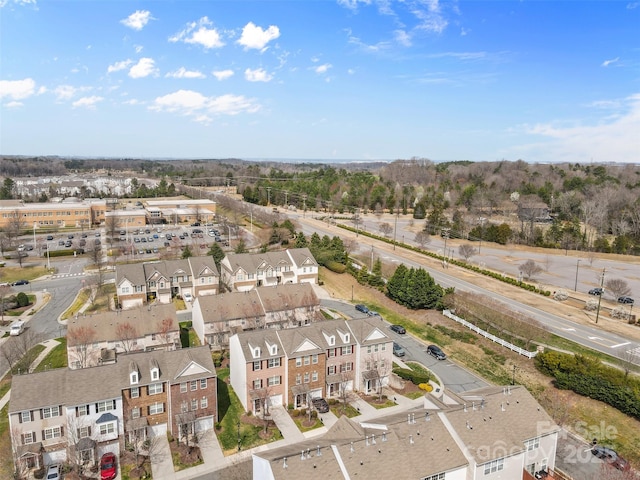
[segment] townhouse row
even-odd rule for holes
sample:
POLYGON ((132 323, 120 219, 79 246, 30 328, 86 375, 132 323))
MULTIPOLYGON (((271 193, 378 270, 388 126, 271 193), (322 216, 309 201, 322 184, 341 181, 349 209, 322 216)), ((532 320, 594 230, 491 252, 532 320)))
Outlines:
POLYGON ((112 364, 83 369, 57 369, 13 377, 8 416, 15 464, 18 470, 23 472, 46 465, 65 462, 87 466, 95 465, 104 453, 111 452, 117 455, 124 451, 125 445, 142 450, 153 448, 153 439, 168 432, 184 442, 212 428, 218 417, 217 379, 209 347, 204 346, 181 350, 120 354, 112 364))
POLYGON ((338 396, 349 391, 358 391, 368 394, 378 393, 389 382, 393 361, 393 341, 386 332, 385 323, 378 316, 347 320, 326 320, 298 328, 277 330, 267 329, 239 333, 231 336, 229 342, 231 383, 246 411, 257 413, 274 405, 291 406, 298 408, 309 407, 313 398, 338 396))
POLYGON ((155 301, 162 303, 170 303, 175 296, 183 296, 188 293, 195 297, 219 294, 222 284, 227 291, 248 291, 258 287, 305 283, 318 284, 318 265, 308 248, 301 248, 274 252, 237 254, 229 253, 221 262, 219 271, 212 257, 200 256, 186 259, 148 262, 140 264, 120 265, 116 267, 116 291, 118 302, 122 309, 134 308, 155 301))

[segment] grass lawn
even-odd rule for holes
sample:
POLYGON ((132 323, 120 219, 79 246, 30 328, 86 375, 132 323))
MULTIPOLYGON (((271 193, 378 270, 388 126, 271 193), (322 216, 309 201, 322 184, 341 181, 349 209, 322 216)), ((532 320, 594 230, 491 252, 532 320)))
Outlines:
POLYGON ((72 305, 62 314, 61 319, 64 320, 68 319, 75 315, 80 309, 87 301, 89 297, 89 290, 85 288, 81 290, 76 297, 72 305))
POLYGON ((21 279, 32 280, 48 273, 45 267, 40 265, 36 266, 29 266, 25 265, 24 267, 2 267, 0 270, 2 281, 5 282, 11 283, 21 279))
POLYGON ((61 343, 49 352, 49 353, 40 364, 36 367, 35 372, 39 372, 51 369, 67 367, 67 339, 64 337, 56 339, 56 340, 61 343))
POLYGON ((303 416, 301 415, 297 417, 292 417, 296 425, 301 432, 309 431, 323 426, 323 424, 319 418, 312 418, 312 423, 310 426, 308 423, 309 419, 307 414, 303 416))
POLYGON ((28 353, 19 361, 15 364, 12 370, 12 374, 16 374, 28 372, 29 367, 41 352, 46 348, 44 345, 38 344, 30 349, 28 353))
POLYGON ((101 286, 100 291, 96 296, 95 300, 93 304, 88 306, 86 310, 87 313, 108 311, 110 308, 110 301, 116 293, 115 284, 105 284, 101 286))
POLYGON ((331 412, 338 418, 345 414, 348 418, 352 418, 360 415, 356 408, 349 404, 344 405, 340 402, 330 406, 331 412))

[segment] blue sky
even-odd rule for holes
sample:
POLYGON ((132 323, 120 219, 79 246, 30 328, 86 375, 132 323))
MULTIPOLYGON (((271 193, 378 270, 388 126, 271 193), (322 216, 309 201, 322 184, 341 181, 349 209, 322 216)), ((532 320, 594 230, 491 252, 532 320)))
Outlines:
POLYGON ((154 1, 77 1, 0 0, 0 154, 175 158, 316 159, 389 160, 417 157, 435 160, 524 160, 528 162, 613 162, 640 163, 640 1, 508 1, 368 0, 154 1))

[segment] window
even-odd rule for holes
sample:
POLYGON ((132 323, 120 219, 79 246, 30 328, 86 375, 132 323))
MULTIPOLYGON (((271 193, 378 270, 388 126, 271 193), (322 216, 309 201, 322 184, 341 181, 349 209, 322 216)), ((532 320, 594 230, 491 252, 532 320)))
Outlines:
POLYGON ((200 408, 203 409, 209 408, 208 407, 208 398, 203 396, 200 402, 200 408))
POLYGON ((304 383, 309 383, 310 379, 310 375, 309 372, 305 372, 304 375, 304 383))
POLYGON ((334 375, 336 372, 336 366, 334 365, 332 365, 327 368, 327 374, 330 375, 334 375))
POLYGON ((317 364, 318 362, 318 354, 314 354, 313 356, 312 354, 312 362, 313 364, 317 364))
POLYGON ((539 447, 540 443, 540 438, 538 437, 533 439, 524 442, 526 451, 530 451, 539 447))
POLYGON ((35 432, 26 432, 22 434, 23 439, 23 443, 24 445, 34 443, 35 441, 35 432))
POLYGON ((280 359, 279 357, 277 358, 272 358, 268 360, 268 368, 273 368, 280 367, 280 359))
POLYGON ((185 401, 184 400, 181 404, 181 413, 187 413, 188 411, 188 403, 185 401))
POLYGON ((137 384, 139 380, 138 374, 139 373, 134 371, 130 373, 130 383, 133 384, 137 384))
POLYGON ((100 402, 96 404, 96 411, 99 412, 103 412, 116 409, 115 408, 115 400, 109 400, 111 401, 106 401, 100 402))
POLYGON ((261 370, 261 362, 259 361, 254 361, 253 364, 253 371, 257 371, 261 370))
POLYGON ((32 420, 31 413, 30 411, 23 411, 25 412, 21 412, 21 423, 27 423, 31 421, 32 420))
POLYGON ((351 345, 346 346, 342 347, 341 354, 342 355, 348 355, 353 353, 353 346, 351 345))
POLYGON ((80 439, 83 438, 90 437, 91 433, 91 430, 89 426, 86 426, 78 428, 78 436, 80 439))
POLYGON ((281 383, 280 376, 274 376, 268 378, 268 385, 271 386, 278 385, 281 383))
POLYGON ((139 387, 132 387, 130 390, 130 398, 138 398, 139 396, 139 387))
POLYGON ((200 379, 200 389, 206 389, 207 387, 207 380, 205 377, 204 379, 200 379))
POLYGON ((100 424, 99 429, 99 431, 100 435, 104 435, 113 434, 115 431, 115 424, 114 422, 110 422, 108 423, 100 424))
POLYGON ((187 391, 187 386, 186 382, 180 384, 180 392, 182 393, 186 393, 187 391))
POLYGON ((141 414, 141 411, 139 407, 138 407, 131 409, 131 418, 134 419, 140 418, 141 414))
POLYGON ((302 359, 301 357, 297 357, 296 360, 296 367, 298 367, 302 366, 302 359))
POLYGON ((197 380, 194 380, 190 382, 190 390, 193 391, 197 390, 198 384, 197 380))
POLYGON ((159 394, 163 392, 163 384, 161 383, 156 383, 154 384, 150 384, 148 387, 148 395, 152 395, 159 394))
POLYGON ((151 380, 154 381, 159 379, 159 370, 158 368, 154 368, 152 369, 151 370, 151 380))
POLYGON ((198 406, 198 400, 196 399, 192 399, 191 402, 191 410, 193 411, 197 410, 198 406))
POLYGON ((78 407, 77 408, 77 416, 84 416, 89 414, 90 412, 89 405, 82 405, 78 407))
POLYGON ((336 355, 336 349, 329 349, 328 352, 328 356, 331 357, 335 357, 336 355))
POLYGON ((312 381, 314 381, 314 382, 318 380, 318 374, 315 370, 313 373, 312 371, 312 381))
POLYGON ((156 402, 148 407, 149 415, 151 415, 160 414, 164 412, 164 403, 158 402, 156 402))
POLYGON ((257 379, 253 381, 253 387, 254 389, 258 389, 262 388, 262 381, 261 379, 257 379))
POLYGON ((44 429, 43 440, 48 440, 61 437, 62 435, 61 427, 56 427, 44 429))
POLYGON ((484 465, 484 475, 486 475, 500 471, 504 469, 504 458, 494 460, 485 464, 484 465))
POLYGON ((311 357, 307 355, 307 356, 304 357, 304 365, 310 365, 311 357))
POLYGON ((424 477, 420 480, 445 480, 445 473, 443 472, 441 473, 440 473, 424 477))
POLYGON ((49 418, 56 417, 60 415, 60 410, 58 406, 54 407, 47 407, 42 409, 42 415, 43 419, 49 418))
POLYGON ((372 353, 372 347, 373 346, 369 345, 367 347, 367 352, 368 354, 372 353))
POLYGON ((302 383, 302 379, 301 374, 297 374, 296 377, 296 385, 300 385, 302 383))

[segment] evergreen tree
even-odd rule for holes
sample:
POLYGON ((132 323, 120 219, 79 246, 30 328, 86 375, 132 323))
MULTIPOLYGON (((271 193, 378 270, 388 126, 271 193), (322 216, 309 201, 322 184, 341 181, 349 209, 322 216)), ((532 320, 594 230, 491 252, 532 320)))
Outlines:
POLYGON ((303 248, 308 247, 307 240, 303 232, 298 232, 296 235, 294 244, 294 248, 303 248))
POLYGON ((220 269, 220 264, 221 260, 225 258, 225 253, 216 241, 211 246, 207 254, 207 255, 212 256, 213 259, 215 263, 218 268, 219 271, 220 269))
POLYGON ((245 241, 242 239, 241 238, 234 250, 234 252, 238 254, 243 253, 247 253, 248 250, 247 249, 245 241))
POLYGON ((373 265, 372 273, 369 277, 369 284, 374 287, 381 287, 384 285, 384 281, 382 277, 382 264, 380 258, 377 258, 373 265))
POLYGON ((182 255, 182 259, 186 259, 192 257, 193 255, 193 254, 189 246, 190 245, 186 245, 183 250, 182 255))
POLYGON ((387 283, 387 296, 398 303, 403 304, 402 299, 404 295, 404 292, 406 285, 407 276, 409 272, 407 268, 404 264, 400 264, 396 269, 393 275, 387 283))

